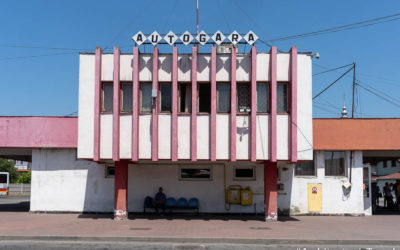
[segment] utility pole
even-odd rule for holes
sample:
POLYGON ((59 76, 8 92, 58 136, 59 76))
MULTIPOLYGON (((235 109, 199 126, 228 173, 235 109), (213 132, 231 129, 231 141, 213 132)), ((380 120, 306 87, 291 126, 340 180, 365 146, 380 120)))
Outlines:
POLYGON ((355 94, 356 78, 356 64, 357 63, 353 62, 353 82, 352 97, 352 113, 351 118, 354 118, 354 110, 355 112, 354 103, 355 94))

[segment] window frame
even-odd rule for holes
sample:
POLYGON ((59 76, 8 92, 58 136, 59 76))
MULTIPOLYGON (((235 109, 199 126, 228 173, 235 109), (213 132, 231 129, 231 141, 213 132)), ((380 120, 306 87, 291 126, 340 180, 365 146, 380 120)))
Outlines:
POLYGON ((271 104, 270 106, 271 102, 270 98, 271 94, 270 92, 271 90, 271 86, 270 81, 259 81, 261 82, 256 82, 256 87, 257 99, 256 114, 270 114, 271 104), (258 93, 257 88, 259 84, 262 85, 267 85, 268 87, 268 99, 267 106, 268 104, 267 111, 267 112, 262 111, 258 111, 258 93))
POLYGON ((133 99, 133 83, 129 81, 124 81, 120 83, 120 113, 123 114, 132 114, 133 110, 133 103, 131 103, 131 107, 132 109, 131 111, 127 111, 123 110, 123 106, 124 100, 123 95, 124 97, 123 92, 123 85, 131 85, 132 87, 132 101, 133 99))
POLYGON ((206 166, 179 166, 178 176, 178 180, 181 181, 213 181, 213 166, 208 165, 206 166), (210 177, 208 178, 182 178, 182 169, 209 169, 210 175, 210 177))
POLYGON ((251 112, 251 99, 252 99, 251 94, 251 82, 243 81, 245 82, 237 82, 236 85, 236 113, 240 115, 241 114, 250 114, 251 112), (247 86, 249 90, 249 100, 248 107, 250 110, 250 111, 240 111, 239 108, 239 97, 238 92, 239 85, 247 85, 247 86))
POLYGON ((158 108, 158 112, 164 114, 171 114, 172 112, 172 106, 173 102, 172 93, 172 82, 159 82, 158 91, 158 108), (171 95, 170 102, 171 110, 169 111, 162 111, 161 108, 162 103, 161 86, 163 85, 169 85, 170 87, 170 97, 171 95))
MULTIPOLYGON (((313 156, 313 161, 312 159, 313 166, 313 170, 314 174, 312 175, 300 175, 296 174, 296 170, 297 162, 294 166, 294 176, 298 178, 307 177, 317 177, 317 169, 316 158, 316 154, 314 151, 313 156)), ((300 162, 298 163, 308 162, 310 161, 302 161, 304 162, 300 162)))
POLYGON ((338 178, 348 177, 348 156, 346 153, 346 151, 334 150, 330 150, 326 151, 323 151, 324 159, 324 172, 325 172, 324 176, 327 177, 331 177, 338 178), (338 152, 338 153, 342 152, 343 154, 343 175, 327 175, 326 167, 327 169, 326 162, 326 153, 328 152, 338 152))
POLYGON ((276 104, 277 114, 288 114, 292 113, 290 111, 291 108, 290 105, 290 82, 288 81, 279 81, 277 82, 276 95, 277 99, 276 100, 276 104), (287 92, 286 94, 287 98, 286 102, 287 106, 287 111, 278 111, 278 86, 281 85, 286 85, 287 87, 287 92))
POLYGON ((191 94, 191 86, 191 82, 178 82, 178 114, 191 114, 192 107, 191 106, 191 102, 192 98, 189 99, 188 111, 181 112, 181 85, 184 85, 186 89, 185 92, 185 99, 188 92, 187 93, 188 88, 190 91, 190 96, 191 94))
POLYGON ((114 164, 105 164, 105 178, 109 179, 114 178, 115 178, 115 168, 114 164), (114 170, 114 175, 109 174, 109 171, 107 170, 111 169, 112 167, 114 170))
MULTIPOLYGON (((104 102, 105 98, 104 91, 104 85, 107 84, 112 86, 112 90, 113 88, 113 82, 111 81, 102 81, 101 84, 101 114, 113 114, 113 107, 111 111, 106 111, 104 108, 104 102)), ((112 100, 113 98, 113 96, 114 92, 112 95, 112 100)), ((113 104, 113 99, 112 102, 113 104)))
POLYGON ((196 101, 198 102, 196 104, 197 114, 203 115, 201 114, 211 114, 211 101, 212 103, 211 94, 211 82, 205 81, 207 82, 197 82, 197 99, 196 101), (210 112, 201 112, 199 111, 200 107, 200 97, 199 93, 200 93, 199 89, 200 85, 206 85, 204 84, 208 84, 210 88, 209 87, 210 91, 210 99, 209 106, 210 112))
POLYGON ((216 113, 219 114, 230 114, 231 112, 231 83, 229 82, 221 81, 216 83, 216 113), (219 104, 218 106, 219 100, 219 96, 218 85, 221 85, 219 84, 224 84, 228 86, 229 86, 229 92, 228 90, 229 96, 229 103, 228 108, 229 106, 229 111, 227 112, 220 111, 218 110, 219 104))
MULTIPOLYGON (((143 94, 142 90, 142 86, 143 84, 147 84, 151 86, 151 90, 152 88, 152 82, 144 81, 145 82, 140 82, 139 85, 139 114, 152 114, 152 106, 150 111, 143 111, 142 108, 142 98, 143 100, 142 96, 143 94)), ((153 99, 151 96, 151 107, 153 104, 153 99)))
POLYGON ((233 180, 236 181, 256 181, 257 174, 256 170, 256 166, 243 166, 237 165, 232 168, 233 174, 232 172, 233 180), (238 169, 252 169, 253 171, 253 176, 251 177, 237 177, 236 174, 236 170, 238 169))

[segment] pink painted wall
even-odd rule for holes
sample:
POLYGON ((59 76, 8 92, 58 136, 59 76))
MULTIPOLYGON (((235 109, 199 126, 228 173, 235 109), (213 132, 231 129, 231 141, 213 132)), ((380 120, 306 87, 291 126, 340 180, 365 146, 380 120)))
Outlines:
POLYGON ((77 148, 78 130, 78 118, 74 117, 0 117, 0 147, 12 147, 35 148, 77 148))

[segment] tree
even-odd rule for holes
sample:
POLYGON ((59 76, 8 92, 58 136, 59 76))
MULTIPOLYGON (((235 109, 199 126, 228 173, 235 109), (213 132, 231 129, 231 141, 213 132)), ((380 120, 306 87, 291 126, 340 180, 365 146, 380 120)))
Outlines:
POLYGON ((27 172, 22 173, 17 180, 16 183, 20 184, 22 183, 26 184, 30 184, 31 182, 31 171, 27 171, 27 172))
POLYGON ((9 161, 5 159, 0 158, 0 172, 8 172, 9 174, 10 179, 10 183, 15 183, 19 177, 19 173, 17 171, 14 166, 15 165, 14 162, 9 161))

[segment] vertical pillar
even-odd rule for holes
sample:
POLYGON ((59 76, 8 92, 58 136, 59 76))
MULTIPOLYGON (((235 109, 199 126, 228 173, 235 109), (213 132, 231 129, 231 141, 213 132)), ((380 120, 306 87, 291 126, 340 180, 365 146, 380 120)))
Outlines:
POLYGON ((236 48, 232 46, 231 55, 231 107, 230 111, 231 113, 230 122, 231 120, 230 127, 230 157, 231 161, 236 161, 236 127, 237 129, 236 120, 236 100, 237 96, 236 83, 236 48))
POLYGON ((133 78, 132 76, 133 82, 133 95, 132 102, 133 100, 132 107, 132 161, 138 161, 139 159, 139 152, 138 148, 139 142, 139 49, 138 47, 134 47, 133 54, 133 78))
POLYGON ((292 47, 290 53, 290 120, 290 125, 289 123, 291 137, 290 142, 290 160, 293 164, 297 162, 297 129, 297 47, 292 47))
POLYGON ((120 142, 119 144, 120 124, 120 51, 118 47, 114 47, 114 62, 113 85, 113 160, 115 161, 119 161, 120 157, 119 150, 120 142))
POLYGON ((197 50, 195 46, 192 49, 192 68, 191 72, 192 82, 192 95, 191 114, 191 160, 193 161, 197 161, 197 50))
POLYGON ((277 162, 277 47, 273 46, 270 51, 270 107, 270 156, 269 158, 271 162, 277 162))
POLYGON ((115 162, 115 172, 114 195, 114 219, 119 220, 127 219, 128 217, 127 201, 128 175, 128 160, 120 160, 122 161, 115 162))
POLYGON ((266 161, 264 167, 264 198, 265 220, 268 221, 277 221, 278 216, 277 211, 277 162, 274 162, 266 161))
POLYGON ((172 117, 171 121, 172 123, 171 150, 171 155, 172 161, 177 161, 178 157, 178 119, 177 115, 178 111, 178 51, 176 46, 173 47, 172 69, 172 117))
POLYGON ((216 105, 217 107, 216 95, 216 47, 212 45, 211 52, 211 106, 210 127, 210 160, 212 161, 216 161, 216 105))
POLYGON ((100 159, 100 123, 101 101, 101 69, 102 55, 101 48, 97 47, 96 46, 95 59, 95 90, 94 97, 95 95, 94 110, 94 137, 93 160, 95 161, 99 161, 100 159))
POLYGON ((253 46, 251 50, 251 118, 250 127, 251 125, 250 132, 250 160, 254 162, 255 161, 256 161, 256 125, 257 103, 257 83, 256 79, 257 57, 257 50, 255 46, 253 46))
MULTIPOLYGON (((154 161, 158 161, 158 109, 159 97, 157 93, 157 98, 152 98, 153 103, 152 108, 152 160, 154 161)), ((154 46, 153 51, 153 64, 152 75, 153 81, 152 90, 157 92, 158 94, 158 48, 154 46)))

